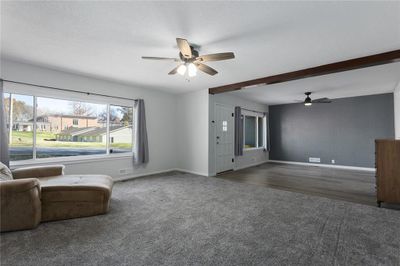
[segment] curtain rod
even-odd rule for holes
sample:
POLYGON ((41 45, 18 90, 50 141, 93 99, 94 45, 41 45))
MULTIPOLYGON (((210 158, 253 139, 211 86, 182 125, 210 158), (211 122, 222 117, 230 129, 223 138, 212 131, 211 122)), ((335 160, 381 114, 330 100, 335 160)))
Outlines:
POLYGON ((240 109, 248 111, 258 113, 265 115, 266 115, 267 112, 262 112, 254 110, 243 108, 240 109))
POLYGON ((79 93, 87 95, 93 95, 105 97, 121 99, 128 100, 137 101, 137 99, 128 98, 124 97, 107 95, 103 94, 93 93, 79 91, 70 89, 66 89, 55 87, 50 86, 40 85, 24 82, 10 80, 4 79, 1 78, 0 80, 3 81, 18 84, 26 85, 44 88, 52 89, 61 91, 65 91, 70 92, 79 93))

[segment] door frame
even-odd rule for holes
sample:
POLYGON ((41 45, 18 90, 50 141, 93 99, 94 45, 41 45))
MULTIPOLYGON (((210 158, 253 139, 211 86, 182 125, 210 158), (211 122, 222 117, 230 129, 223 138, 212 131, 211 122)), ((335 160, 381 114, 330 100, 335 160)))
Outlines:
MULTIPOLYGON (((217 106, 221 106, 226 108, 231 109, 231 110, 234 115, 234 106, 227 104, 216 102, 214 104, 214 118, 213 120, 215 121, 214 126, 213 133, 213 137, 214 157, 214 163, 215 175, 216 175, 223 172, 217 172, 217 149, 216 138, 217 124, 216 126, 217 120, 217 106)), ((234 158, 234 160, 232 170, 236 169, 235 168, 236 159, 234 153, 234 148, 233 146, 232 152, 232 158, 234 158)), ((234 124, 233 127, 233 133, 232 131, 233 139, 233 144, 234 146, 234 124)), ((233 124, 234 122, 235 118, 233 115, 233 124)))

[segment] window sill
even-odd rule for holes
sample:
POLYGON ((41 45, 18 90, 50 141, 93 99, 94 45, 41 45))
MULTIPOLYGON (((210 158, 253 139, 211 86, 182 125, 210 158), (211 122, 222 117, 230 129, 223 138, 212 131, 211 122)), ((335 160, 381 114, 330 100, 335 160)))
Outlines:
POLYGON ((263 150, 266 148, 264 147, 256 147, 252 148, 244 148, 243 150, 244 152, 251 151, 263 150))
POLYGON ((130 152, 129 153, 117 154, 101 155, 83 156, 63 157, 45 158, 47 159, 26 160, 10 162, 11 168, 19 167, 36 165, 49 164, 60 163, 65 165, 80 164, 89 162, 106 161, 118 159, 132 158, 134 153, 130 152))

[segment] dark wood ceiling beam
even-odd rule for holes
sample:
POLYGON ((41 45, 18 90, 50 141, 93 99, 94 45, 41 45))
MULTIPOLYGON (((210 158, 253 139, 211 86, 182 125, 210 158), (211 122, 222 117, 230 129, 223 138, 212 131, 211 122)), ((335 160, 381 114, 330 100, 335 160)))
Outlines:
POLYGON ((385 64, 396 62, 400 61, 400 49, 383 53, 362 57, 348 60, 332 63, 286 73, 260 78, 246 81, 217 87, 209 88, 209 94, 215 94, 232 91, 239 90, 245 87, 259 85, 267 85, 291 81, 306 78, 319 76, 329 74, 352 70, 385 64))

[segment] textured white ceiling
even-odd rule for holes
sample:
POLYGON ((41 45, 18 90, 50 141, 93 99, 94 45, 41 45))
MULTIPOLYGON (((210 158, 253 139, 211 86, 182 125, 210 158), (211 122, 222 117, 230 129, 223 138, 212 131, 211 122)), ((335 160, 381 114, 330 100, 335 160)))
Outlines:
POLYGON ((303 94, 308 91, 312 93, 311 98, 314 99, 327 97, 332 99, 393 92, 400 81, 400 62, 395 63, 333 74, 304 79, 265 86, 247 88, 237 91, 228 93, 257 102, 264 103, 270 105, 293 103, 304 100, 306 96, 303 94))
MULTIPOLYGON (((400 2, 147 2, 85 1, 7 2, 1 1, 1 54, 6 58, 123 82, 138 86, 151 87, 172 92, 184 92, 212 87, 362 56, 393 50, 400 48, 400 2), (182 37, 201 46, 200 54, 230 51, 236 52, 236 60, 208 63, 220 72, 212 77, 202 73, 188 82, 180 75, 168 76, 168 72, 175 66, 175 62, 143 61, 140 55, 177 57, 175 37, 182 37)), ((330 87, 343 90, 351 81, 353 71, 343 75, 332 75, 329 86, 322 81, 316 84, 306 83, 300 86, 302 92, 305 86, 315 91, 330 87)), ((290 94, 290 89, 287 85, 287 96, 274 102, 291 101, 299 96, 299 90, 290 94)), ((386 75, 385 70, 380 74, 369 70, 368 75, 373 83, 375 75, 386 75)), ((370 93, 376 93, 372 88, 362 87, 370 93)))

